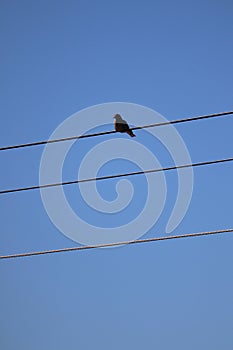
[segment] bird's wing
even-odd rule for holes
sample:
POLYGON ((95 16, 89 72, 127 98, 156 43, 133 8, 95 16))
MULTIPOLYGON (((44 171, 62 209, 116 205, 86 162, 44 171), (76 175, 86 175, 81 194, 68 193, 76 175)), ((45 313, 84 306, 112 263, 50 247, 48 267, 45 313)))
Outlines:
POLYGON ((126 121, 122 119, 121 124, 123 129, 125 130, 129 130, 129 126, 127 122, 126 121))

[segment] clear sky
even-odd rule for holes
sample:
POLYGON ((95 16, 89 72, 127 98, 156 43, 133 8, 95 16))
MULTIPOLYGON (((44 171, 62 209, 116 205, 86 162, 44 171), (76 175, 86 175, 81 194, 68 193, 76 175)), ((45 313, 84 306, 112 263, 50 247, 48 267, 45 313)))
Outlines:
MULTIPOLYGON (((53 1, 2 0, 0 4, 1 90, 1 115, 0 146, 48 139, 57 126, 72 114, 93 105, 110 102, 128 102, 146 106, 155 110, 169 120, 232 110, 233 60, 233 3, 229 0, 166 1, 100 0, 53 1)), ((101 249, 1 261, 0 336, 0 348, 6 350, 96 349, 111 350, 126 349, 233 350, 233 318, 232 233, 222 235, 128 246, 112 249, 101 249)), ((60 233, 50 220, 43 206, 39 190, 0 196, 1 214, 0 254, 6 254, 76 246, 79 245, 60 233)), ((233 227, 232 199, 233 195, 232 175, 233 165, 229 163, 194 169, 194 186, 192 199, 188 212, 173 234, 178 234, 221 229, 233 227)), ((187 147, 193 162, 232 157, 232 136, 233 120, 230 116, 211 120, 175 125, 187 147)), ((1 189, 39 184, 39 169, 43 146, 1 152, 1 189)), ((145 201, 145 177, 130 179, 136 188, 134 202, 127 212, 121 212, 119 218, 105 214, 98 216, 81 202, 77 186, 66 187, 65 192, 72 206, 85 219, 104 228, 132 218, 139 210, 137 204, 145 201)), ((177 173, 166 173, 167 195, 164 209, 158 221, 143 237, 166 236, 165 229, 173 207, 177 192, 177 173)), ((101 141, 96 139, 75 142, 65 163, 63 174, 65 181, 77 178, 77 166, 86 152, 101 141)), ((99 175, 134 171, 138 168, 129 161, 114 160, 101 168, 99 175)), ((153 146, 154 153, 162 166, 174 165, 173 160, 160 142, 155 140, 153 146)), ((97 185, 101 195, 108 200, 114 200, 117 179, 97 185)), ((136 131, 136 140, 149 147, 150 139, 146 131, 136 131)), ((128 136, 112 134, 104 140, 120 139, 129 140, 128 136)), ((139 120, 131 115, 134 124, 138 126, 139 120)), ((109 114, 109 130, 113 120, 109 114)))

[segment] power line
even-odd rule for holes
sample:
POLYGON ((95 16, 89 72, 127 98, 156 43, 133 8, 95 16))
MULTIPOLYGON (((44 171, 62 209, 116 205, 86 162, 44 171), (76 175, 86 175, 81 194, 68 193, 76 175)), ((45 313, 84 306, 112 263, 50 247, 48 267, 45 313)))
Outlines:
MULTIPOLYGON (((0 147, 0 151, 10 150, 15 149, 29 147, 43 145, 47 144, 74 140, 93 137, 116 133, 116 132, 117 131, 114 130, 110 131, 81 135, 63 138, 51 140, 38 141, 34 142, 15 145, 0 147)), ((226 111, 228 112, 224 112, 206 115, 188 118, 173 120, 165 122, 157 123, 148 125, 132 127, 131 129, 133 130, 137 130, 147 128, 163 126, 171 124, 175 124, 194 121, 205 119, 213 118, 217 117, 230 115, 233 114, 233 111, 226 111)))
POLYGON ((127 244, 129 245, 131 244, 144 243, 160 241, 176 239, 185 238, 205 236, 210 235, 214 235, 224 233, 228 233, 233 232, 233 228, 231 229, 227 229, 212 231, 201 232, 188 234, 183 234, 174 236, 156 237, 145 239, 133 240, 129 241, 119 242, 103 244, 94 245, 90 245, 75 247, 66 248, 51 250, 38 251, 25 253, 6 255, 0 256, 0 259, 8 259, 24 257, 28 257, 32 256, 49 254, 67 252, 73 251, 93 249, 111 247, 123 245, 127 244))
POLYGON ((142 171, 133 172, 113 175, 103 176, 100 177, 83 179, 56 183, 41 185, 11 189, 4 190, 0 191, 0 195, 3 194, 18 192, 33 190, 52 187, 67 185, 70 185, 80 183, 95 181, 105 180, 110 179, 130 176, 139 175, 150 173, 154 173, 164 171, 168 171, 178 169, 193 167, 203 166, 221 163, 229 162, 233 161, 233 158, 224 158, 226 159, 221 159, 196 163, 188 164, 181 165, 164 168, 153 169, 142 171))

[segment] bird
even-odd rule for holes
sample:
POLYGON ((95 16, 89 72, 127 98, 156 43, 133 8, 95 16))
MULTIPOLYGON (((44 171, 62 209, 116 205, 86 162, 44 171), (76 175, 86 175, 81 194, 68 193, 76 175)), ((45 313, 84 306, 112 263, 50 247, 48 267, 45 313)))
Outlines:
POLYGON ((114 117, 115 121, 114 125, 115 127, 115 131, 123 133, 127 133, 129 136, 134 137, 136 136, 133 132, 129 127, 129 126, 125 120, 123 120, 120 114, 115 114, 114 117))

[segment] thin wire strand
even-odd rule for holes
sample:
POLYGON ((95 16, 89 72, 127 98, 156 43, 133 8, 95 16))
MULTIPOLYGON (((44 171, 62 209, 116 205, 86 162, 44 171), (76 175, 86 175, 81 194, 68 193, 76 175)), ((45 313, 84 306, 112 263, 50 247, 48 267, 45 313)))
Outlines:
POLYGON ((119 242, 103 244, 94 245, 90 245, 75 247, 66 248, 51 250, 38 251, 25 253, 6 255, 0 256, 0 259, 7 259, 27 257, 39 255, 43 255, 57 253, 68 252, 75 251, 101 248, 112 247, 123 245, 130 244, 144 243, 160 241, 176 239, 185 238, 196 237, 226 233, 231 233, 233 232, 233 228, 229 229, 227 229, 211 231, 202 232, 187 234, 183 234, 174 236, 170 236, 156 237, 144 239, 135 240, 119 242))
POLYGON ((169 171, 173 170, 178 169, 193 167, 203 166, 221 163, 229 162, 233 161, 233 158, 224 158, 226 159, 221 159, 196 163, 182 165, 163 168, 153 169, 142 171, 133 172, 120 174, 104 176, 93 178, 83 179, 56 183, 41 185, 11 189, 4 190, 0 191, 0 195, 10 193, 26 191, 39 189, 52 187, 70 185, 80 183, 95 181, 107 180, 110 179, 130 176, 146 174, 159 172, 164 171, 169 171))
MULTIPOLYGON (((95 133, 85 135, 81 135, 58 139, 41 141, 34 142, 15 145, 0 147, 0 151, 10 150, 15 149, 29 147, 43 145, 51 143, 55 143, 59 142, 75 140, 80 139, 93 137, 112 134, 117 132, 115 130, 111 130, 113 131, 110 131, 95 133)), ((218 117, 223 116, 232 115, 233 111, 226 111, 228 112, 224 112, 206 115, 188 118, 173 120, 165 122, 157 123, 148 125, 132 127, 131 130, 136 130, 148 128, 163 126, 171 124, 175 124, 188 122, 218 117)))

